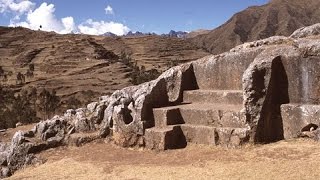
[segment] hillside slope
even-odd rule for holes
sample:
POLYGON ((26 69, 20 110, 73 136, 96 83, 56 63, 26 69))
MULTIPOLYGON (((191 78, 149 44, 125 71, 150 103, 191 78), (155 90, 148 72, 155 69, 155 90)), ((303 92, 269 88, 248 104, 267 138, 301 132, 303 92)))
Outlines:
POLYGON ((148 36, 129 38, 80 35, 75 34, 61 35, 51 32, 33 31, 23 28, 14 28, 0 27, 0 66, 3 72, 0 72, 0 85, 9 87, 18 91, 28 87, 44 88, 57 91, 57 95, 61 96, 63 101, 67 101, 70 97, 74 97, 85 104, 99 96, 109 94, 115 90, 132 85, 130 81, 130 75, 133 70, 132 63, 140 67, 144 66, 146 70, 155 69, 160 72, 173 65, 197 59, 209 54, 190 43, 182 39, 156 36, 148 36), (131 61, 131 65, 121 59, 123 55, 130 56, 131 61), (23 75, 23 82, 18 78, 19 74, 23 75))
POLYGON ((214 54, 216 54, 224 52, 239 44, 269 37, 276 35, 282 35, 287 36, 300 27, 307 26, 320 22, 320 0, 271 0, 267 5, 250 7, 243 11, 236 14, 224 24, 206 34, 199 35, 191 39, 197 46, 201 47, 214 54))

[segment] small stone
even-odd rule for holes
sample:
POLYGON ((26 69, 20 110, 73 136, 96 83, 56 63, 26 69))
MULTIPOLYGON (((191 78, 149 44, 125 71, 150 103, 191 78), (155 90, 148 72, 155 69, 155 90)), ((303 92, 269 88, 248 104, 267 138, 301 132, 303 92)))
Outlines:
POLYGON ((6 152, 0 152, 0 167, 1 165, 6 166, 7 164, 7 157, 8 153, 6 152))
POLYGON ((23 135, 25 137, 30 138, 34 137, 35 133, 34 135, 34 131, 30 130, 31 131, 24 132, 23 135))
POLYGON ((24 125, 20 122, 18 122, 17 124, 16 122, 16 127, 18 127, 24 125))
POLYGON ((232 136, 230 139, 230 143, 231 145, 236 147, 241 145, 241 141, 239 137, 237 136, 232 136))
POLYGON ((3 178, 11 176, 11 173, 9 168, 7 167, 1 167, 0 165, 0 171, 1 169, 0 174, 0 178, 3 178))
POLYGON ((314 139, 315 141, 319 141, 320 143, 320 129, 318 129, 314 131, 314 139))
POLYGON ((87 105, 88 112, 89 111, 90 112, 94 112, 94 111, 96 108, 98 104, 97 102, 93 102, 87 105))

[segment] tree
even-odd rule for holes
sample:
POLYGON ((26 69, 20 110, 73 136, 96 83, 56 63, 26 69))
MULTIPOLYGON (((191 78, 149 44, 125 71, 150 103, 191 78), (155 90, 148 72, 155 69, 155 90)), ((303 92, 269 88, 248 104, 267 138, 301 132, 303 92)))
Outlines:
POLYGON ((33 72, 34 70, 34 64, 29 64, 29 70, 33 72))
POLYGON ((34 76, 33 71, 32 71, 28 69, 25 75, 27 76, 25 77, 32 78, 34 76))
POLYGON ((3 76, 2 82, 3 80, 3 82, 7 82, 8 80, 8 78, 6 74, 4 75, 3 76))
POLYGON ((12 113, 10 108, 13 103, 15 99, 14 92, 4 88, 0 85, 0 129, 5 129, 10 127, 14 127, 14 122, 12 121, 13 113, 12 113))
POLYGON ((38 101, 37 106, 38 110, 42 112, 43 116, 44 119, 48 119, 51 115, 51 114, 56 112, 54 111, 59 107, 60 99, 57 95, 56 97, 56 93, 54 90, 51 92, 45 89, 43 89, 39 94, 38 99, 37 97, 38 101))
POLYGON ((66 108, 69 109, 75 109, 79 107, 80 104, 81 106, 81 101, 76 98, 73 96, 69 98, 68 99, 66 102, 66 108))
POLYGON ((16 97, 12 106, 12 112, 14 116, 15 122, 14 124, 18 122, 25 123, 23 124, 28 124, 33 122, 37 119, 35 110, 26 91, 24 91, 16 97))
POLYGON ((17 77, 16 83, 17 85, 21 85, 21 84, 25 83, 25 76, 21 73, 19 72, 16 77, 17 77))
POLYGON ((128 66, 132 66, 132 59, 130 54, 128 54, 124 51, 122 51, 120 55, 120 59, 122 63, 128 66))
POLYGON ((136 85, 153 80, 157 78, 160 74, 156 69, 146 70, 144 66, 141 66, 141 68, 135 64, 132 68, 133 70, 130 76, 130 82, 136 85))
POLYGON ((15 127, 15 124, 18 122, 25 123, 23 124, 28 124, 34 122, 38 120, 36 112, 35 103, 37 95, 36 94, 36 89, 32 88, 30 92, 26 90, 21 90, 20 93, 16 94, 15 95, 14 91, 0 86, 0 129, 9 128, 15 127))
POLYGON ((5 125, 5 120, 3 118, 4 113, 5 109, 5 106, 4 99, 5 101, 4 96, 4 92, 2 87, 0 83, 0 129, 2 129, 6 128, 5 125))
POLYGON ((3 76, 5 72, 4 71, 1 65, 0 68, 0 76, 3 76))

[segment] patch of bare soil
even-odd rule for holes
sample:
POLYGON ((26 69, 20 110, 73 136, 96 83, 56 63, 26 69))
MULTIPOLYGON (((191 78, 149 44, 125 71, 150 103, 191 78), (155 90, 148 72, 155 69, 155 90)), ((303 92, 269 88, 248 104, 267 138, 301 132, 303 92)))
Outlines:
POLYGON ((250 145, 236 149, 228 149, 220 147, 205 146, 190 144, 187 148, 183 149, 160 152, 138 149, 125 149, 117 147, 107 143, 94 142, 81 147, 64 147, 43 152, 40 156, 49 159, 46 163, 42 165, 27 168, 18 172, 9 179, 320 179, 320 144, 315 142, 303 139, 290 141, 283 141, 271 144, 254 146, 250 145))
POLYGON ((35 126, 34 122, 33 124, 26 125, 17 127, 18 128, 10 128, 2 132, 0 132, 0 142, 10 142, 13 136, 16 132, 21 130, 22 131, 27 131, 31 129, 35 126))

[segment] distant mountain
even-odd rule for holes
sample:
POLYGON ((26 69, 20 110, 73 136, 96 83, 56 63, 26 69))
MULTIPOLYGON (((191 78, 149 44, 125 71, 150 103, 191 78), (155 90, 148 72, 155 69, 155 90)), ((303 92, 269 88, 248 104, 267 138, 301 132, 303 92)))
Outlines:
POLYGON ((123 36, 128 37, 136 37, 143 36, 152 35, 156 35, 158 34, 152 33, 144 33, 139 31, 133 32, 134 31, 130 31, 125 35, 123 36))
POLYGON ((146 36, 150 35, 166 37, 172 37, 181 38, 185 38, 188 33, 189 32, 181 31, 177 31, 171 30, 168 34, 164 34, 158 35, 160 34, 153 33, 147 32, 149 33, 144 33, 139 31, 133 32, 134 31, 130 31, 125 35, 123 36, 126 37, 133 37, 146 36))
POLYGON ((169 37, 184 38, 185 38, 188 33, 189 32, 181 31, 176 31, 172 30, 167 34, 163 34, 160 36, 169 37))
POLYGON ((199 30, 195 30, 190 32, 186 35, 186 38, 191 38, 195 37, 199 35, 206 34, 210 32, 210 30, 201 29, 197 29, 199 30))
POLYGON ((143 33, 138 31, 134 32, 130 31, 126 36, 141 36, 145 34, 143 33))
POLYGON ((276 35, 283 35, 287 36, 300 27, 307 26, 320 22, 320 0, 271 0, 267 5, 250 7, 243 11, 235 14, 234 16, 221 26, 207 33, 198 35, 190 39, 199 47, 201 47, 214 54, 217 54, 228 50, 239 44, 264 38, 276 35))
POLYGON ((113 33, 109 32, 107 32, 103 34, 103 36, 110 37, 116 37, 117 35, 113 33))

